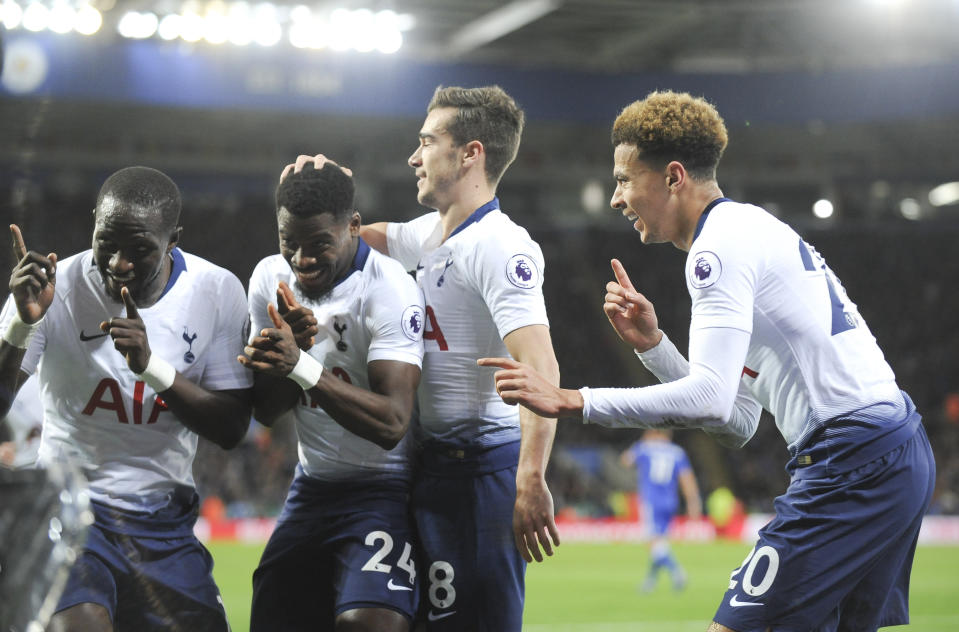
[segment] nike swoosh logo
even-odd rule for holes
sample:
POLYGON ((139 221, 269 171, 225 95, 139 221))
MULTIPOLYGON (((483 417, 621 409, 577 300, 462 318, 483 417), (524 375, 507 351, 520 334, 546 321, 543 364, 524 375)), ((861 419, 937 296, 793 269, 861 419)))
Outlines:
POLYGON ((751 606, 760 606, 764 605, 763 603, 751 602, 744 602, 738 600, 738 596, 734 594, 731 598, 729 602, 730 606, 734 607, 751 606))
POLYGON ((430 610, 428 614, 428 621, 436 621, 447 617, 453 615, 457 611, 453 611, 442 613, 435 613, 434 611, 430 610))
POLYGON ((88 341, 100 338, 109 335, 109 333, 103 333, 91 335, 86 335, 81 329, 80 336, 80 341, 88 341))
POLYGON ((396 591, 413 591, 412 587, 408 587, 400 585, 395 584, 391 578, 388 582, 387 586, 389 590, 396 591))

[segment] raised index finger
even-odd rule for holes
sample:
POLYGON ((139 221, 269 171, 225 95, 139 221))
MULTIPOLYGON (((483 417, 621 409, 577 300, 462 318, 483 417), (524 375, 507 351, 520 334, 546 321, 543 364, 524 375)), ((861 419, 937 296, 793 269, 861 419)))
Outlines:
POLYGON ((126 307, 127 315, 128 319, 139 319, 138 309, 127 287, 121 287, 121 296, 126 307))
POLYGON ((12 241, 12 249, 17 262, 21 261, 27 254, 27 250, 20 230, 18 226, 12 223, 10 226, 12 241))
POLYGON ((479 366, 489 366, 498 367, 504 369, 511 369, 520 368, 521 364, 510 358, 481 358, 476 361, 479 366))
POLYGON ((621 262, 617 259, 611 259, 611 266, 618 283, 626 290, 634 292, 636 291, 631 282, 621 262))

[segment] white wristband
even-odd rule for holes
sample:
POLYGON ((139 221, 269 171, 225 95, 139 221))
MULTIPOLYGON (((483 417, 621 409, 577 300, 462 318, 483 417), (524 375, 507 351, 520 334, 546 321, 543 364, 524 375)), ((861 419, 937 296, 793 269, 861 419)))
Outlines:
POLYGON ((176 374, 176 369, 171 365, 156 354, 152 353, 147 366, 138 376, 157 393, 165 391, 172 387, 176 374))
POLYGON ((324 368, 322 364, 307 353, 301 350, 299 358, 296 364, 287 377, 294 381, 304 390, 308 390, 312 388, 319 382, 324 368))
POLYGON ((3 336, 3 340, 12 346, 22 349, 26 349, 32 337, 42 321, 42 318, 35 323, 31 324, 24 323, 19 316, 19 314, 15 312, 11 321, 6 331, 3 336))

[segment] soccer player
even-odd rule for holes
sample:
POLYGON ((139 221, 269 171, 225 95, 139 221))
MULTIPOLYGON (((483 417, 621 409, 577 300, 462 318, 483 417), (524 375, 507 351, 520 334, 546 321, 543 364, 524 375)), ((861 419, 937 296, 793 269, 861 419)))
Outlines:
POLYGON ((10 226, 16 263, 10 279, 11 293, 0 316, 0 330, 5 331, 0 351, 0 412, 6 412, 18 384, 37 371, 44 411, 39 465, 72 459, 86 470, 95 518, 84 551, 72 569, 51 624, 53 630, 228 630, 226 616, 211 574, 213 559, 192 533, 199 506, 191 469, 199 435, 229 449, 242 439, 250 421, 252 378, 234 359, 242 349, 248 324, 243 286, 232 273, 179 249, 180 190, 164 173, 145 167, 128 167, 113 174, 102 184, 95 207, 92 248, 59 262, 58 257, 27 250, 18 226, 10 226))
POLYGON ((908 623, 908 583, 920 525, 932 493, 936 466, 920 418, 910 398, 897 387, 894 375, 862 317, 823 257, 791 228, 761 208, 725 199, 716 181, 716 168, 727 141, 726 127, 715 108, 703 99, 671 92, 655 92, 625 108, 613 124, 615 190, 610 204, 633 225, 644 243, 668 242, 689 253, 684 276, 692 301, 688 363, 660 329, 652 303, 636 291, 619 260, 611 261, 616 280, 608 284, 604 310, 615 330, 663 384, 633 389, 560 390, 529 367, 504 358, 483 360, 480 364, 498 366, 497 388, 507 402, 520 403, 546 416, 572 416, 607 427, 698 427, 733 445, 742 445, 754 434, 762 406, 772 413, 790 451, 790 486, 775 502, 776 517, 760 531, 758 543, 733 574, 709 632, 769 630, 867 630, 908 623))
POLYGON ((418 595, 413 528, 408 508, 411 472, 408 430, 422 363, 424 311, 421 291, 399 263, 374 251, 359 236, 361 217, 353 208, 354 184, 350 174, 331 163, 319 164, 283 178, 275 194, 280 253, 263 259, 253 272, 249 288, 251 322, 256 333, 239 362, 255 370, 255 418, 269 426, 282 417, 294 419, 298 436, 299 464, 281 516, 253 576, 252 631, 364 630, 382 632, 406 632, 415 614, 418 595))
POLYGON ((662 429, 647 429, 641 438, 621 454, 620 461, 626 466, 635 466, 637 470, 639 495, 642 502, 642 518, 647 527, 650 545, 651 561, 646 577, 640 588, 642 592, 650 592, 654 589, 660 570, 665 569, 670 573, 674 590, 682 590, 686 584, 686 574, 671 552, 667 535, 670 522, 679 509, 678 494, 681 489, 688 516, 691 520, 697 520, 701 517, 702 505, 695 476, 685 451, 671 440, 671 431, 662 429))
MULTIPOLYGON (((407 223, 377 223, 364 226, 362 236, 371 246, 395 258, 415 274, 426 300, 423 376, 418 395, 418 421, 413 428, 420 450, 411 503, 423 551, 426 624, 428 630, 511 632, 522 628, 525 564, 551 554, 559 539, 553 516, 553 504, 544 476, 555 430, 555 422, 504 404, 495 392, 492 371, 478 367, 475 360, 487 354, 509 355, 540 369, 554 385, 559 379, 542 292, 544 262, 539 245, 501 209, 495 188, 517 154, 525 116, 512 98, 497 86, 474 88, 446 87, 435 90, 419 135, 419 145, 408 160, 418 179, 418 202, 436 211, 407 223)), ((313 158, 300 156, 292 171, 313 158)))

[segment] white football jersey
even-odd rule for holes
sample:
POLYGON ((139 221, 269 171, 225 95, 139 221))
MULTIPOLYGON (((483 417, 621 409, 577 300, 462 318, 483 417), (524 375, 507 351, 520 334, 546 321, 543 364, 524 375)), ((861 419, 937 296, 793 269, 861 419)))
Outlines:
MULTIPOLYGON (((108 335, 100 331, 98 324, 113 317, 126 317, 126 307, 108 297, 89 250, 58 262, 55 297, 27 350, 20 368, 27 373, 38 372, 44 419, 39 456, 39 465, 72 458, 86 470, 93 499, 113 506, 138 511, 152 511, 166 504, 177 485, 194 487, 192 465, 199 437, 177 420, 149 385, 136 378, 108 335)), ((168 362, 187 379, 209 390, 243 389, 252 386, 252 375, 235 360, 244 347, 248 325, 246 303, 242 285, 231 272, 175 248, 170 280, 160 299, 150 308, 140 308, 152 353, 168 362)), ((0 327, 6 328, 17 308, 10 296, 0 316, 0 327)))
POLYGON ((496 197, 467 218, 442 244, 442 225, 438 211, 405 223, 389 223, 387 233, 389 253, 407 268, 415 271, 426 302, 425 351, 423 374, 418 395, 419 407, 417 439, 494 445, 520 439, 518 408, 505 404, 495 390, 493 375, 496 369, 476 365, 480 357, 511 357, 502 339, 512 331, 528 325, 548 325, 542 289, 544 260, 540 247, 525 230, 500 211, 496 197))
POLYGON ((805 438, 831 418, 895 418, 894 410, 905 411, 905 405, 894 375, 870 331, 840 283, 821 256, 790 227, 759 207, 724 200, 703 217, 686 260, 686 283, 692 299, 691 330, 728 326, 751 334, 742 380, 761 405, 772 413, 782 434, 790 446, 804 443, 805 438))
POLYGON ((12 432, 15 451, 12 467, 17 468, 30 466, 34 464, 37 458, 43 419, 43 411, 39 393, 36 374, 29 377, 21 386, 4 420, 12 432))
MULTIPOLYGON (((421 366, 423 357, 422 337, 424 312, 422 295, 409 274, 396 262, 374 251, 360 239, 351 272, 319 300, 310 299, 300 291, 294 274, 286 260, 279 254, 262 259, 251 276, 249 294, 252 335, 273 326, 267 311, 268 303, 276 304, 276 291, 280 281, 286 282, 293 291, 297 302, 313 311, 319 330, 315 343, 308 353, 336 376, 360 388, 370 390, 367 365, 374 360, 393 360, 421 366)), ((326 411, 304 393, 299 403, 287 414, 295 420, 300 464, 309 476, 323 480, 353 480, 386 476, 408 478, 411 441, 408 433, 394 449, 387 451, 374 443, 352 433, 332 419, 326 411)))

